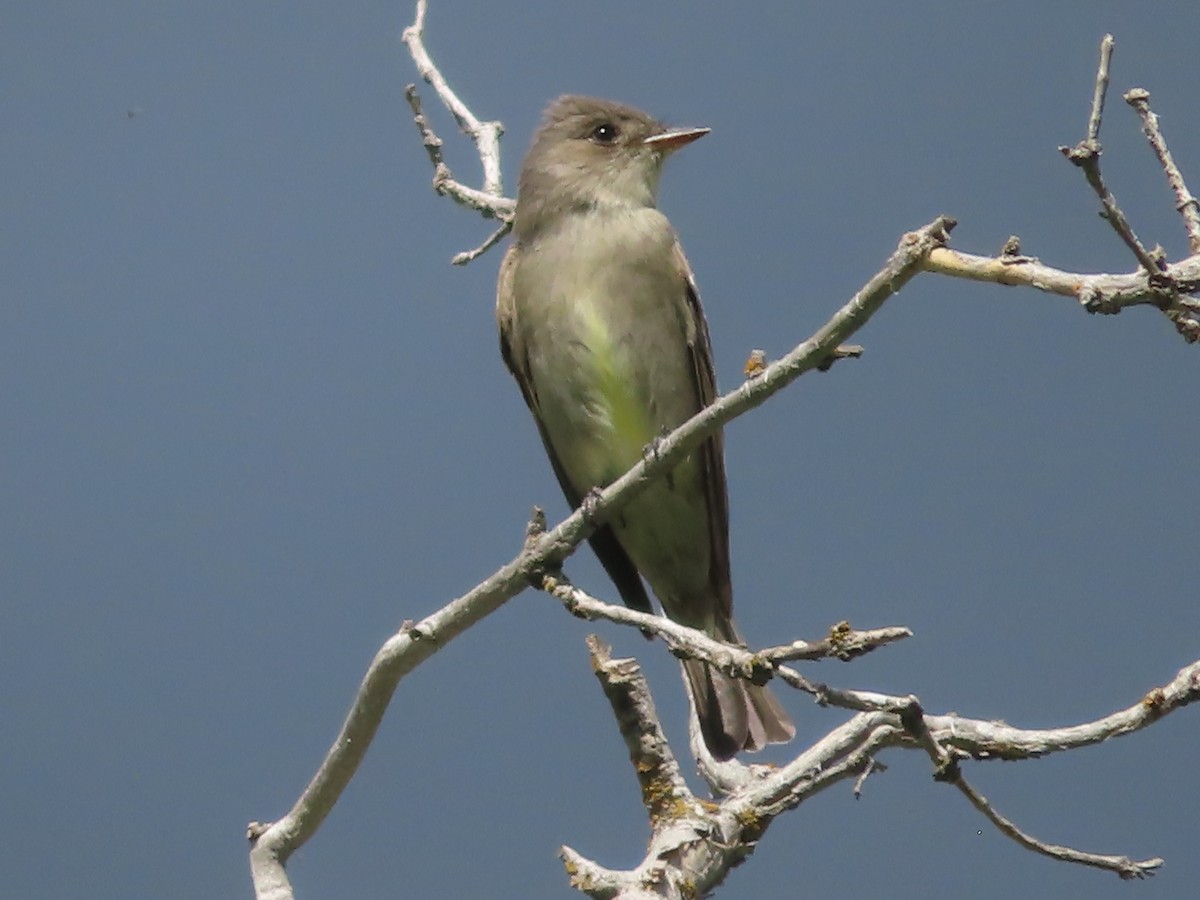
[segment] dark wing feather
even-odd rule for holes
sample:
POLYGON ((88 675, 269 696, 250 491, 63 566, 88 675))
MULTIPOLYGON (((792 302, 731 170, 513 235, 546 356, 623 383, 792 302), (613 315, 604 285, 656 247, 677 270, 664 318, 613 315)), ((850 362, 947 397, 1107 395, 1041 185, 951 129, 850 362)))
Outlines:
MULTIPOLYGON (((519 330, 514 327, 517 312, 513 288, 514 270, 520 257, 515 243, 507 252, 502 263, 498 279, 496 313, 499 329, 501 354, 506 365, 518 383, 523 397, 534 418, 545 450, 561 488, 572 509, 579 508, 582 498, 570 483, 544 428, 539 411, 536 390, 529 373, 528 356, 519 336, 519 330)), ((638 571, 609 526, 599 526, 589 539, 590 545, 627 606, 646 613, 653 613, 652 606, 638 571)))
MULTIPOLYGON (((728 500, 723 449, 723 434, 719 431, 702 444, 699 452, 706 498, 709 509, 708 521, 710 532, 710 583, 728 621, 732 616, 732 601, 728 525, 728 500)), ((688 315, 688 343, 700 409, 707 407, 716 399, 716 383, 711 343, 693 273, 680 244, 677 240, 674 247, 677 267, 686 285, 686 299, 688 315)))

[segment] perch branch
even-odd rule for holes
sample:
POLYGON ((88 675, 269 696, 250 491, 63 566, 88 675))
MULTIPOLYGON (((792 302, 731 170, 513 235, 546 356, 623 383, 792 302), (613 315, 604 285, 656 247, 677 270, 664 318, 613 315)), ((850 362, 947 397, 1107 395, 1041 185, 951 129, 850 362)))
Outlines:
POLYGON ((578 510, 553 529, 532 535, 519 555, 475 588, 417 624, 407 624, 384 644, 369 667, 346 721, 318 770, 290 812, 272 824, 254 823, 250 829, 252 874, 261 899, 291 896, 283 866, 290 855, 313 834, 334 806, 360 764, 398 684, 406 673, 528 586, 535 575, 557 567, 597 525, 609 519, 650 484, 677 466, 688 453, 734 418, 758 406, 806 372, 819 366, 841 342, 862 327, 890 296, 894 295, 917 273, 930 250, 943 244, 952 221, 943 217, 905 236, 885 266, 810 338, 767 367, 759 377, 727 393, 657 443, 655 450, 602 492, 583 510, 578 510))

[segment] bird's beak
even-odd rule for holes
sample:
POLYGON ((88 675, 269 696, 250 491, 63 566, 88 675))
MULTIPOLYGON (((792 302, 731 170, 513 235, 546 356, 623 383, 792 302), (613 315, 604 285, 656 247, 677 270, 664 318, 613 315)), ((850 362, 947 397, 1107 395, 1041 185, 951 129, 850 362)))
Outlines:
POLYGON ((705 127, 687 129, 671 130, 645 138, 643 144, 660 152, 665 156, 709 133, 711 129, 705 127))

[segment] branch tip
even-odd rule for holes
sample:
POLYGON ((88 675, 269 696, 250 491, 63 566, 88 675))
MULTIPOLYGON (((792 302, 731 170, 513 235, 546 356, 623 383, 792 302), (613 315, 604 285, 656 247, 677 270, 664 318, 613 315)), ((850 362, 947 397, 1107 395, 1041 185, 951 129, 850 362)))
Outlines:
POLYGON ((1100 57, 1092 104, 1089 116, 1085 141, 1096 146, 1097 156, 1099 152, 1098 140, 1104 104, 1109 83, 1109 69, 1115 42, 1112 34, 1104 34, 1100 44, 1100 57))
POLYGON ((1134 110, 1142 122, 1142 129, 1164 172, 1176 199, 1176 209, 1182 216, 1188 238, 1190 251, 1194 254, 1200 253, 1200 204, 1188 188, 1182 174, 1167 146, 1159 126, 1158 118, 1149 105, 1150 93, 1142 88, 1133 88, 1124 95, 1124 99, 1134 110))

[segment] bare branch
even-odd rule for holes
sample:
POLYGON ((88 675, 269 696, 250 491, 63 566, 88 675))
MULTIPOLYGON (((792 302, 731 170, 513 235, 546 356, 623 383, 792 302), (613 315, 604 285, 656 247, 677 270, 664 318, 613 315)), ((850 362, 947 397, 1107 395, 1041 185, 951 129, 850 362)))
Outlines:
POLYGON ((871 758, 856 780, 853 788, 853 792, 856 799, 861 797, 866 781, 872 774, 887 772, 887 765, 874 758, 871 758))
POLYGON ((918 746, 926 751, 934 765, 934 779, 940 781, 951 781, 958 776, 957 756, 948 752, 931 730, 926 719, 924 711, 918 699, 914 696, 910 696, 909 701, 899 713, 902 726, 918 746))
MULTIPOLYGON (((550 575, 590 533, 732 419, 759 405, 806 372, 862 350, 841 345, 920 270, 1034 288, 1077 298, 1091 312, 1115 312, 1129 305, 1150 304, 1165 311, 1189 340, 1200 338, 1200 302, 1180 295, 1200 292, 1200 210, 1166 151, 1146 97, 1131 99, 1168 174, 1186 224, 1194 255, 1169 267, 1142 246, 1101 178, 1099 134, 1114 42, 1105 36, 1085 139, 1063 153, 1082 170, 1104 205, 1105 216, 1145 269, 1128 275, 1082 275, 1057 271, 1021 254, 1013 242, 999 260, 956 253, 945 246, 954 221, 943 216, 904 238, 885 266, 816 333, 774 363, 753 357, 747 380, 661 440, 641 462, 549 532, 535 521, 522 551, 487 580, 417 624, 407 623, 378 650, 340 732, 309 785, 288 814, 273 824, 252 823, 248 830, 256 896, 280 900, 293 896, 283 865, 326 818, 360 764, 401 678, 459 634, 534 582, 553 592, 575 612, 630 624, 665 637, 677 653, 703 658, 738 676, 762 681, 774 675, 813 695, 820 704, 853 710, 857 713, 783 767, 718 765, 700 755, 702 770, 723 801, 719 804, 701 803, 690 793, 658 724, 651 698, 635 662, 611 659, 608 649, 593 641, 593 658, 631 752, 655 835, 643 864, 628 874, 602 868, 564 847, 563 856, 576 886, 595 897, 692 897, 708 891, 748 854, 776 815, 840 780, 866 777, 883 747, 920 747, 934 760, 936 776, 955 784, 1001 830, 1038 852, 1139 877, 1161 863, 1083 853, 1035 841, 1002 817, 962 779, 961 759, 1025 759, 1132 733, 1200 696, 1200 660, 1180 672, 1170 684, 1153 690, 1132 707, 1084 725, 1030 732, 1000 723, 925 714, 917 697, 838 689, 809 681, 782 661, 827 656, 849 658, 909 635, 907 628, 855 633, 840 625, 817 644, 796 643, 756 653, 721 643, 663 618, 601 604, 550 575)), ((415 20, 402 36, 419 71, 476 146, 483 171, 482 189, 471 189, 454 179, 413 86, 405 93, 431 164, 438 193, 505 223, 475 249, 456 255, 457 265, 477 258, 503 238, 514 211, 513 201, 504 197, 500 171, 501 123, 479 121, 450 88, 424 47, 426 0, 418 0, 415 20)))
POLYGON ((466 265, 485 253, 506 236, 512 229, 511 216, 502 226, 495 231, 477 247, 469 251, 464 251, 457 254, 450 260, 453 265, 466 265))
POLYGON ((599 680, 612 708, 628 750, 641 790, 642 798, 652 825, 677 818, 696 801, 685 781, 660 725, 649 688, 636 662, 631 659, 613 660, 610 647, 594 635, 589 635, 587 642, 594 672, 599 680))
POLYGON ((1099 62, 1091 109, 1089 117, 1085 141, 1093 143, 1098 142, 1104 105, 1109 84, 1109 69, 1115 41, 1112 34, 1105 34, 1101 41, 1099 62))
POLYGON ((483 172, 483 183, 481 189, 472 188, 455 179, 442 154, 443 143, 424 114, 415 85, 408 85, 405 93, 424 146, 434 168, 433 187, 437 193, 478 212, 486 218, 499 218, 504 224, 476 248, 456 254, 451 261, 453 265, 465 265, 482 255, 504 237, 510 229, 516 202, 503 195, 500 155, 500 140, 504 128, 499 121, 480 121, 452 90, 438 68, 434 64, 424 45, 424 25, 428 0, 418 0, 414 22, 404 30, 402 37, 422 78, 433 87, 444 106, 451 112, 460 128, 475 144, 483 172))
POLYGON ((250 865, 256 900, 294 900, 294 891, 285 869, 286 855, 281 852, 287 848, 278 840, 261 840, 272 826, 268 823, 251 822, 248 826, 246 835, 251 844, 250 857, 250 865))
POLYGON ((1134 88, 1124 95, 1125 100, 1141 118, 1144 133, 1158 158, 1176 198, 1176 208, 1183 217, 1189 240, 1190 251, 1194 254, 1200 253, 1200 203, 1190 192, 1163 138, 1156 115, 1149 107, 1150 92, 1142 88, 1134 88))
MULTIPOLYGON (((899 730, 881 714, 862 714, 834 730, 783 768, 734 766, 742 776, 732 784, 721 803, 698 802, 683 788, 668 787, 669 804, 645 802, 651 813, 652 836, 644 859, 636 868, 624 871, 605 868, 565 846, 559 851, 575 888, 595 898, 691 898, 705 895, 722 881, 728 872, 747 857, 776 816, 839 781, 858 775, 869 766, 874 754, 897 736, 899 730)), ((632 729, 622 723, 622 730, 629 741, 631 730, 637 733, 635 740, 639 745, 648 723, 641 714, 631 717, 624 701, 613 705, 623 723, 634 717, 642 721, 632 729)), ((639 681, 639 690, 649 694, 634 660, 620 660, 620 681, 639 681)), ((639 770, 644 799, 648 788, 639 770)), ((652 709, 652 704, 642 700, 638 706, 652 709)))
POLYGON ((422 137, 423 144, 435 169, 433 184, 434 190, 440 195, 451 197, 456 202, 481 213, 486 218, 500 218, 506 222, 505 234, 515 205, 512 201, 497 194, 492 194, 485 190, 477 190, 466 186, 454 178, 442 155, 443 142, 435 132, 425 116, 415 86, 408 85, 405 96, 413 112, 414 121, 422 137))
MULTIPOLYGON (((722 798, 719 804, 677 804, 678 819, 651 818, 654 832, 646 858, 637 868, 623 872, 602 867, 564 846, 562 853, 574 886, 593 897, 692 897, 720 883, 730 867, 749 854, 775 817, 842 779, 854 777, 856 793, 868 773, 881 769, 876 756, 885 747, 923 749, 934 762, 935 780, 953 784, 999 831, 1031 850, 1064 861, 1115 871, 1123 878, 1145 877, 1163 863, 1158 857, 1137 861, 1123 855, 1103 855, 1047 843, 1032 837, 997 812, 964 778, 960 763, 969 753, 958 746, 963 730, 986 728, 990 723, 926 715, 916 697, 889 697, 890 709, 858 714, 780 768, 721 763, 713 770, 701 754, 701 770, 722 798)), ((1182 669, 1169 685, 1151 690, 1138 705, 1143 724, 1200 697, 1200 663, 1182 669)), ((1105 728, 1108 717, 1085 727, 1109 737, 1130 731, 1105 728)), ((626 660, 627 672, 636 673, 636 662, 626 660)), ((999 752, 979 758, 1015 758, 999 752)), ((693 734, 693 745, 703 742, 693 734)))
MULTIPOLYGON (((528 586, 535 574, 559 565, 598 524, 613 516, 648 485, 678 465, 685 455, 731 420, 764 402, 804 373, 819 366, 844 339, 862 327, 888 298, 901 289, 920 269, 922 261, 934 247, 942 245, 952 221, 942 217, 905 237, 886 265, 812 337, 766 368, 761 376, 721 397, 659 442, 655 451, 601 492, 587 508, 576 511, 554 529, 543 533, 534 528, 520 554, 475 588, 415 625, 408 623, 380 649, 367 672, 346 721, 314 777, 290 812, 278 821, 253 828, 252 862, 256 886, 287 882, 281 868, 290 855, 312 835, 332 809, 361 762, 401 678, 457 636, 528 586)), ((802 680, 796 672, 788 680, 802 680)))
POLYGON ((1200 253, 1164 267, 1156 278, 1141 270, 1121 275, 1078 273, 1061 270, 1042 264, 1036 257, 1019 256, 984 257, 943 247, 934 249, 922 263, 925 271, 966 279, 1012 286, 1019 285, 1076 299, 1090 313, 1115 314, 1130 306, 1152 305, 1166 313, 1186 340, 1193 342, 1200 336, 1200 301, 1186 295, 1200 291, 1200 253))
POLYGON ((987 799, 970 785, 960 773, 951 781, 985 817, 1002 833, 1028 849, 1061 861, 1091 866, 1115 872, 1123 879, 1141 878, 1156 874, 1154 870, 1163 865, 1164 859, 1158 858, 1135 861, 1124 855, 1101 855, 1041 841, 1024 832, 993 808, 987 799))
POLYGON ((458 97, 434 64, 424 45, 424 24, 428 0, 418 0, 414 23, 404 30, 401 40, 406 44, 422 79, 433 87, 442 103, 453 115, 461 130, 473 140, 479 153, 483 171, 483 193, 494 198, 502 198, 503 192, 500 159, 499 139, 503 133, 502 123, 495 121, 480 121, 458 97))
POLYGON ((1063 146, 1059 149, 1067 159, 1083 171, 1086 179, 1101 201, 1106 219, 1148 273, 1158 273, 1159 265, 1139 241, 1102 177, 1099 164, 1102 149, 1098 138, 1105 96, 1109 82, 1109 65, 1113 49, 1113 39, 1111 35, 1105 35, 1101 43, 1100 61, 1086 137, 1073 148, 1063 146))
POLYGON ((1104 208, 1102 215, 1134 255, 1138 261, 1147 272, 1152 273, 1159 271, 1159 264, 1140 242, 1102 177, 1099 164, 1100 150, 1098 145, 1090 146, 1081 143, 1074 148, 1060 147, 1060 151, 1073 163, 1083 171, 1086 179, 1097 195, 1104 208))
POLYGON ((1091 745, 1141 730, 1179 708, 1200 699, 1200 661, 1196 661, 1180 670, 1168 684, 1152 689, 1136 703, 1102 718, 1078 725, 1054 729, 1020 729, 1003 722, 970 720, 951 715, 926 715, 925 721, 938 740, 968 754, 975 759, 996 759, 1013 760, 1034 758, 1091 745))
POLYGON ((833 626, 825 638, 815 642, 794 641, 790 644, 760 650, 758 656, 773 662, 800 660, 815 660, 830 658, 847 661, 870 652, 883 646, 913 636, 910 629, 897 626, 861 631, 852 629, 848 622, 843 621, 833 626))
MULTIPOLYGON (((772 672, 783 681, 813 695, 821 704, 863 712, 894 713, 919 745, 925 747, 939 769, 948 769, 956 755, 980 759, 1026 759, 1082 747, 1141 730, 1176 709, 1200 699, 1200 661, 1182 669, 1167 685, 1153 689, 1134 705, 1091 722, 1055 729, 1022 730, 1001 722, 969 719, 952 715, 931 715, 924 713, 917 697, 836 688, 807 680, 766 651, 754 652, 713 640, 703 633, 661 617, 600 602, 561 579, 546 577, 542 587, 563 602, 573 613, 588 618, 599 618, 640 628, 665 638, 678 655, 705 659, 732 675, 758 681, 772 672)), ((842 642, 874 633, 848 631, 838 625, 828 640, 834 649, 842 642)), ((880 629, 876 634, 905 634, 907 629, 880 629)))
POLYGON ((750 780, 723 804, 737 818, 755 823, 759 836, 772 818, 825 789, 851 777, 856 778, 870 766, 877 753, 885 747, 900 745, 904 739, 903 729, 894 715, 876 712, 857 714, 845 723, 832 730, 790 762, 777 768, 755 767, 759 777, 750 780))
MULTIPOLYGON (((842 345, 834 349, 830 354, 827 360, 818 367, 819 371, 825 372, 830 370, 835 362, 842 359, 859 358, 863 355, 864 349, 861 345, 842 345)), ((766 370, 766 352, 760 349, 752 349, 743 367, 743 373, 746 378, 755 378, 766 370)))
POLYGON ((1030 848, 1063 860, 1112 869, 1127 877, 1144 875, 1162 862, 1155 860, 1136 862, 1120 856, 1104 856, 1047 844, 1031 838, 1002 817, 965 782, 954 761, 925 726, 919 704, 913 700, 902 714, 861 714, 776 771, 757 766, 753 778, 746 767, 738 767, 748 775, 725 791, 727 796, 718 807, 702 817, 707 823, 676 821, 671 832, 655 834, 649 852, 640 867, 624 872, 601 868, 567 847, 562 850, 575 886, 593 897, 685 896, 678 891, 681 877, 688 884, 708 889, 722 880, 729 867, 750 851, 776 816, 841 779, 857 776, 856 786, 876 766, 875 754, 885 746, 902 744, 906 734, 934 757, 940 779, 954 783, 1003 832, 1030 848))
MULTIPOLYGON (((289 856, 309 839, 332 810, 363 759, 400 680, 422 662, 529 585, 529 572, 540 554, 527 550, 472 590, 416 624, 408 622, 380 648, 364 676, 353 705, 339 733, 315 775, 291 810, 282 818, 270 825, 258 825, 252 829, 252 862, 256 886, 277 881, 289 856)), ((544 546, 540 556, 548 555, 544 546)))
POLYGON ((637 628, 648 634, 662 637, 678 657, 704 659, 732 676, 762 683, 771 677, 776 663, 792 660, 814 660, 833 658, 845 661, 912 635, 908 628, 894 627, 856 632, 845 621, 834 626, 826 638, 813 642, 798 640, 792 643, 755 652, 742 647, 717 640, 700 630, 688 627, 665 617, 632 609, 623 605, 606 603, 584 592, 559 574, 544 576, 539 587, 560 601, 573 615, 590 620, 600 619, 637 628))
MULTIPOLYGON (((684 893, 683 886, 711 889, 753 848, 775 817, 837 781, 854 776, 858 792, 865 776, 877 768, 876 755, 885 747, 923 749, 934 762, 934 779, 954 785, 1000 832, 1031 850, 1056 859, 1115 872, 1123 878, 1146 877, 1164 863, 1158 858, 1135 860, 1127 856, 1087 852, 1033 838, 1004 817, 962 775, 960 761, 968 754, 952 745, 959 743, 960 727, 987 726, 986 722, 966 722, 952 716, 927 716, 916 697, 894 697, 891 712, 860 713, 780 768, 752 767, 725 763, 711 770, 701 755, 701 770, 722 798, 719 805, 676 804, 677 817, 651 817, 655 834, 642 864, 629 871, 605 869, 564 846, 563 855, 575 887, 592 896, 641 898, 647 896, 696 896, 684 893)), ((1169 685, 1151 690, 1139 704, 1142 721, 1161 716, 1200 697, 1200 660, 1178 673, 1169 685)), ((637 672, 636 661, 624 660, 626 674, 637 672)), ((1015 758, 1001 753, 984 758, 1015 758)), ((693 744, 703 744, 695 735, 693 744)))

